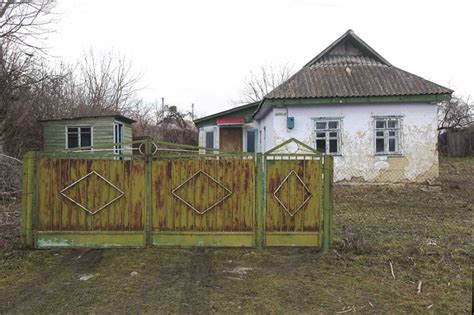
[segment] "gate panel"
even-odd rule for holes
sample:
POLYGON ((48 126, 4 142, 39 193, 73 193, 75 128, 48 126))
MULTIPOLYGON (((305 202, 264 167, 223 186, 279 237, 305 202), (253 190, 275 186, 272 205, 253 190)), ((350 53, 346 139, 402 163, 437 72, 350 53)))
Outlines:
POLYGON ((255 196, 255 162, 253 158, 244 159, 236 156, 232 158, 214 158, 159 160, 152 162, 152 219, 153 245, 188 246, 254 246, 255 196))
POLYGON ((39 158, 37 173, 37 216, 36 220, 37 242, 37 247, 81 247, 144 246, 144 240, 145 162, 138 160, 124 160, 63 159, 39 158))
POLYGON ((321 229, 323 188, 321 159, 302 159, 298 160, 278 159, 271 159, 266 161, 266 205, 265 228, 265 245, 270 246, 321 246, 320 233, 321 229))

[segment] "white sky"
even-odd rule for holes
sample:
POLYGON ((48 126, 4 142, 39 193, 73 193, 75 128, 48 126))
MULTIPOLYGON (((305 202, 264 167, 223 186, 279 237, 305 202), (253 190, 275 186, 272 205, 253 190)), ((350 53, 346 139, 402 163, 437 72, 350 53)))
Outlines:
POLYGON ((457 94, 474 97, 474 56, 473 24, 474 0, 431 1, 412 0, 406 1, 281 0, 196 1, 188 0, 161 1, 79 0, 58 0, 59 21, 55 27, 58 31, 49 37, 50 54, 65 60, 72 61, 91 48, 98 51, 116 51, 130 59, 137 71, 143 75, 141 96, 151 101, 165 96, 166 102, 188 110, 193 102, 199 114, 210 114, 232 107, 231 101, 238 99, 245 78, 251 70, 265 64, 278 66, 289 63, 297 70, 350 28, 393 65, 455 90, 457 94))

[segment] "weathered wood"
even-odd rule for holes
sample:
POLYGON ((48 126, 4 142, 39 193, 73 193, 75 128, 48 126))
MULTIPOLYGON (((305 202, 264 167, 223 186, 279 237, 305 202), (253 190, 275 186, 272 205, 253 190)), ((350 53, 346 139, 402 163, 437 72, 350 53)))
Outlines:
POLYGON ((29 247, 33 247, 34 243, 33 232, 33 212, 35 209, 35 204, 34 206, 35 198, 36 170, 37 162, 37 156, 36 152, 29 152, 25 154, 23 161, 22 190, 22 202, 21 225, 21 231, 24 244, 29 247))
MULTIPOLYGON (((271 157, 258 153, 253 156, 220 156, 206 155, 190 158, 153 158, 125 160, 111 159, 67 159, 45 155, 38 158, 36 180, 31 179, 29 160, 25 160, 24 190, 28 191, 33 186, 37 186, 32 198, 24 195, 23 224, 22 228, 26 244, 34 245, 34 236, 32 232, 36 223, 38 234, 36 245, 42 247, 91 247, 156 245, 161 246, 236 246, 318 246, 329 246, 331 237, 331 206, 332 158, 327 157, 323 172, 322 159, 308 159, 297 156, 285 156, 279 159, 275 152, 271 157), (279 198, 291 215, 278 202, 274 195, 277 189, 279 198), (89 213, 104 205, 108 205, 95 214, 89 213), (71 200, 62 195, 60 191, 69 186, 64 192, 71 200), (123 196, 108 204, 123 192, 123 196), (305 204, 293 214, 301 203, 305 204), (130 240, 126 240, 127 235, 133 235, 130 240), (34 205, 35 197, 37 201, 36 209, 34 205)), ((150 141, 144 152, 150 154, 150 141)))
POLYGON ((323 251, 328 252, 332 242, 332 224, 333 194, 332 190, 333 188, 333 156, 324 156, 324 184, 323 207, 323 251))

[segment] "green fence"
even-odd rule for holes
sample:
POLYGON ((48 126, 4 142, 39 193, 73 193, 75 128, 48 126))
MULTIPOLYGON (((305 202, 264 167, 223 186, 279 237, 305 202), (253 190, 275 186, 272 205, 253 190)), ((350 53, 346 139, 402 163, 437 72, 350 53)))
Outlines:
POLYGON ((314 246, 327 250, 331 243, 332 189, 333 165, 332 157, 322 155, 294 138, 265 153, 238 153, 170 143, 148 140, 121 144, 117 147, 107 146, 48 152, 30 152, 24 156, 22 227, 25 245, 36 248, 75 247, 210 246, 241 246, 261 248, 267 246, 314 246))

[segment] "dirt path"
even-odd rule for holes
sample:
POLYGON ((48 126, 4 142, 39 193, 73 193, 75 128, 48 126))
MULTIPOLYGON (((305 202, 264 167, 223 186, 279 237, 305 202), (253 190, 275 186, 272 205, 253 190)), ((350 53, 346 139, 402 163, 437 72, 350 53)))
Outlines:
POLYGON ((210 294, 213 289, 215 279, 215 275, 213 265, 208 250, 202 248, 198 248, 193 255, 188 269, 189 277, 187 283, 184 288, 184 293, 181 299, 179 313, 186 314, 208 314, 213 312, 210 302, 210 294))

